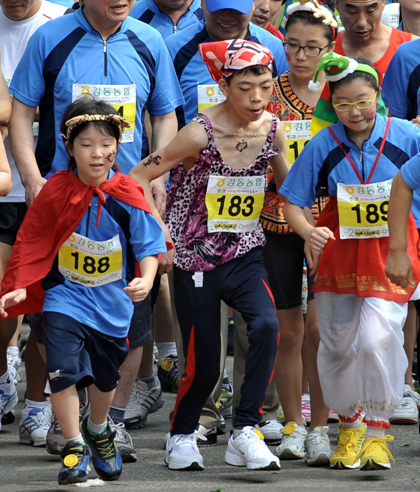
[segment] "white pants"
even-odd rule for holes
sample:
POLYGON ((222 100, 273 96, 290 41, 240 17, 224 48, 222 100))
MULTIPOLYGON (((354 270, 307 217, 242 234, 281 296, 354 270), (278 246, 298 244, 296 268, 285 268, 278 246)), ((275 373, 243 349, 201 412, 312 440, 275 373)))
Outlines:
POLYGON ((315 295, 320 337, 318 357, 318 370, 325 403, 340 415, 346 418, 352 418, 362 405, 367 420, 387 422, 394 412, 395 405, 399 403, 403 395, 404 375, 408 365, 408 361, 403 348, 404 338, 402 329, 407 316, 407 303, 401 304, 373 297, 367 298, 360 298, 353 294, 339 294, 322 292, 315 295))

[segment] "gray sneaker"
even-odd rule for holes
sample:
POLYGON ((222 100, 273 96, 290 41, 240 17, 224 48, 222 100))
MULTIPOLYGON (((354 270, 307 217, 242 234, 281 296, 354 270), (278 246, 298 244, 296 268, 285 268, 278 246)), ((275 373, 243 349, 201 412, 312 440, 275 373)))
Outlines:
POLYGON ((163 406, 164 401, 161 384, 158 378, 154 375, 155 384, 153 387, 149 388, 145 382, 137 378, 129 398, 126 409, 124 418, 124 422, 127 429, 134 428, 142 428, 146 423, 148 415, 156 412, 163 406))
POLYGON ((136 450, 135 450, 132 439, 129 433, 126 431, 124 423, 120 423, 116 424, 109 418, 111 431, 115 431, 116 435, 114 441, 121 455, 123 463, 127 463, 136 462, 137 460, 136 450))

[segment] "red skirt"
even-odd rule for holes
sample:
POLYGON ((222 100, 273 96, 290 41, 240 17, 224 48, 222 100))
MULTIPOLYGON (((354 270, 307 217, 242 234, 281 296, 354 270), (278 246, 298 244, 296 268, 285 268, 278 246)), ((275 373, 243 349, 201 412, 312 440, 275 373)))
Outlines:
MULTIPOLYGON (((392 284, 385 274, 385 268, 389 246, 389 238, 350 239, 340 240, 337 198, 332 196, 330 200, 317 221, 317 227, 328 227, 334 234, 336 241, 329 240, 323 251, 318 272, 318 278, 313 288, 313 292, 332 292, 340 294, 355 294, 359 297, 375 297, 400 303, 408 302, 416 287, 412 286, 404 288, 392 284)), ((420 263, 418 252, 419 234, 413 217, 410 212, 408 231, 408 254, 412 264, 414 280, 417 286, 420 279, 420 263)))

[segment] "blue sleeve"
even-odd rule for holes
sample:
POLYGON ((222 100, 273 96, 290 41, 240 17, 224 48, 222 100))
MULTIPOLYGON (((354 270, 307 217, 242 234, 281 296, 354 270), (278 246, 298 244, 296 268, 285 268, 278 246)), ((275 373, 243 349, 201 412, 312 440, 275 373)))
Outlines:
POLYGON ((145 257, 157 255, 161 253, 165 253, 167 250, 163 231, 156 219, 151 214, 132 206, 130 217, 130 227, 131 237, 130 241, 137 260, 139 261, 145 257))
POLYGON ((420 191, 420 154, 413 157, 404 164, 401 169, 401 173, 404 180, 409 187, 416 191, 420 191))
POLYGON ((316 202, 316 189, 319 177, 319 172, 323 164, 325 152, 321 151, 325 144, 325 139, 322 133, 318 133, 307 144, 293 165, 284 182, 279 191, 283 195, 287 197, 290 202, 302 208, 306 206, 310 208, 316 202))
MULTIPOLYGON (((416 105, 416 101, 410 101, 408 94, 408 87, 413 69, 413 64, 411 60, 414 55, 412 51, 407 49, 403 43, 398 49, 392 58, 385 75, 382 87, 382 95, 385 103, 392 115, 401 118, 406 119, 408 115, 412 113, 413 109, 416 105)), ((417 90, 415 96, 417 99, 417 90)))
POLYGON ((173 111, 179 106, 184 105, 184 100, 170 55, 164 42, 160 34, 156 37, 157 47, 153 51, 156 63, 155 72, 155 85, 148 106, 148 110, 151 115, 156 116, 164 115, 173 111))
POLYGON ((37 107, 45 91, 45 82, 43 76, 43 70, 44 62, 46 57, 45 52, 45 45, 44 26, 41 26, 32 36, 27 46, 23 56, 19 63, 13 76, 9 90, 11 95, 15 97, 20 101, 28 106, 37 107))

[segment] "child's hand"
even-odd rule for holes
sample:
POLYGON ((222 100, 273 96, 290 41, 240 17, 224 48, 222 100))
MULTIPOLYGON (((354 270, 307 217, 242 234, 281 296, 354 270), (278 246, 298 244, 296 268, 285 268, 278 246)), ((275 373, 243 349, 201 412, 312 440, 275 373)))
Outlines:
POLYGON ((410 259, 406 251, 396 253, 390 250, 387 259, 385 271, 387 276, 391 282, 401 287, 405 288, 409 285, 415 286, 415 283, 413 277, 412 267, 410 259))
POLYGON ((137 277, 132 280, 124 290, 133 302, 138 302, 144 300, 147 296, 153 285, 153 281, 149 280, 145 278, 139 278, 137 277))
POLYGON ((4 318, 8 316, 7 312, 5 310, 22 302, 26 299, 26 288, 20 288, 22 289, 17 289, 1 297, 0 302, 0 316, 4 318))
POLYGON ((327 243, 329 239, 335 240, 334 234, 329 228, 325 227, 313 227, 306 239, 312 251, 318 252, 318 253, 322 251, 327 243))
POLYGON ((158 272, 161 276, 162 275, 171 271, 175 254, 176 250, 173 248, 162 255, 159 261, 158 266, 158 272))

